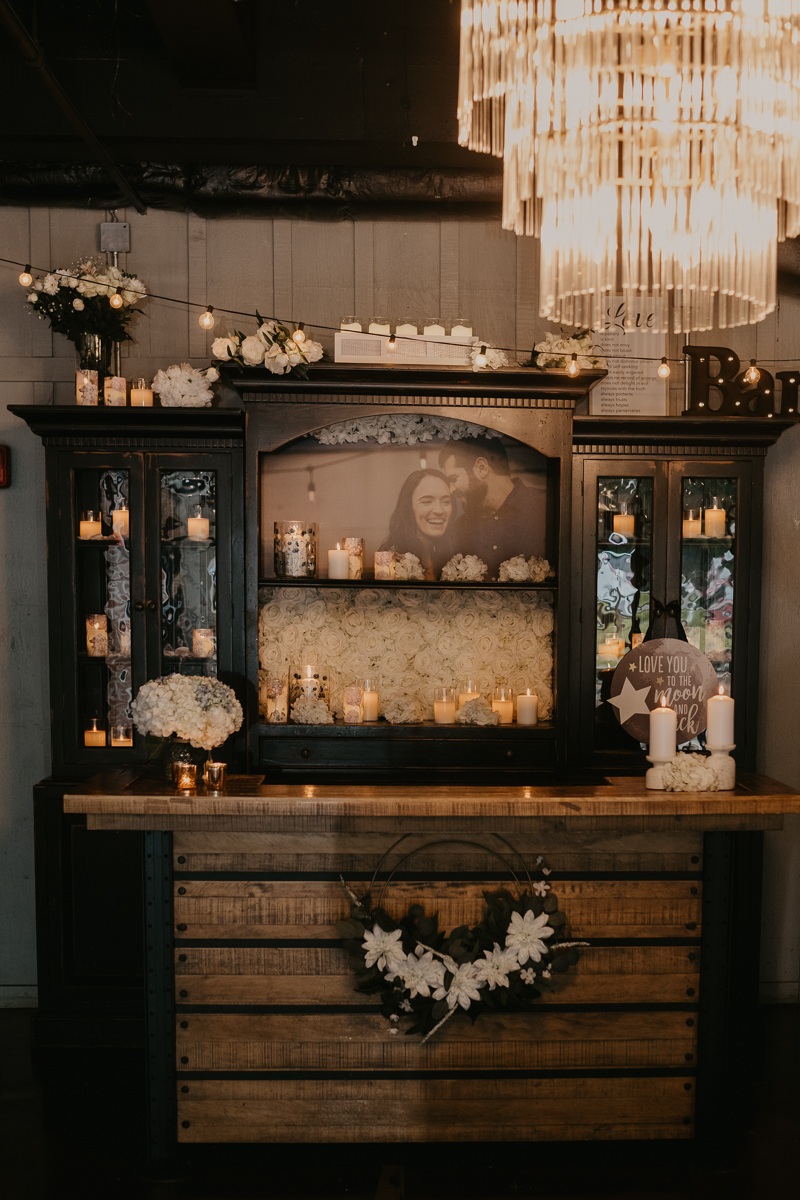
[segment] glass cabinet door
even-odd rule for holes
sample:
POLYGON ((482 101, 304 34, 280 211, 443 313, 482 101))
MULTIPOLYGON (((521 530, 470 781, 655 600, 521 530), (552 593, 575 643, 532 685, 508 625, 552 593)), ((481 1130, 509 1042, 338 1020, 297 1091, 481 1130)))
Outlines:
POLYGON ((732 678, 733 627, 736 556, 736 530, 738 479, 729 477, 707 477, 685 476, 681 482, 680 595, 681 619, 688 640, 708 657, 714 666, 720 685, 730 695, 732 678))
POLYGON ((217 515, 217 470, 180 469, 162 469, 160 473, 160 572, 161 656, 160 675, 180 671, 185 674, 216 675, 218 662, 217 515))

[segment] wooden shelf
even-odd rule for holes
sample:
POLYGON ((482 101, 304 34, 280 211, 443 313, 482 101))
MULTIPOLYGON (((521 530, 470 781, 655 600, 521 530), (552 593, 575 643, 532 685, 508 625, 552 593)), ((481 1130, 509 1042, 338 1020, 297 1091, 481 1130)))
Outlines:
POLYGON ((396 590, 409 588, 422 589, 466 589, 489 590, 532 590, 557 591, 557 584, 553 582, 538 583, 494 582, 445 582, 410 580, 376 580, 372 579, 348 580, 321 578, 259 578, 258 587, 319 587, 370 588, 396 590))
POLYGON ((253 727, 250 736, 265 737, 323 738, 328 737, 396 739, 416 738, 421 740, 443 738, 493 740, 500 738, 552 738, 555 734, 554 722, 541 722, 534 726, 511 724, 489 726, 465 725, 457 722, 450 725, 437 724, 429 720, 413 724, 391 724, 384 719, 358 724, 348 724, 337 718, 332 725, 307 725, 290 723, 277 725, 260 724, 253 727))

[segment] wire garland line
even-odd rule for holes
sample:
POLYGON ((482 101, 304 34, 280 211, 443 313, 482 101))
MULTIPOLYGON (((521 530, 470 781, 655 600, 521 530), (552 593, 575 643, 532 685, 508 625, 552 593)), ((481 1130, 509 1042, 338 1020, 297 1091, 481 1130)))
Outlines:
MULTIPOLYGON (((609 361, 648 362, 659 364, 665 361, 686 366, 686 355, 674 358, 661 355, 650 356, 618 355, 606 353, 598 347, 593 347, 591 352, 581 352, 581 357, 602 357, 609 361)), ((169 303, 211 311, 209 304, 147 291, 141 298, 158 299, 169 303)), ((25 269, 43 275, 56 273, 48 269, 0 256, 0 263, 25 269)), ((255 312, 213 306, 213 312, 259 320, 255 312)), ((516 355, 521 354, 532 355, 531 349, 524 347, 491 346, 492 348, 516 355)), ((261 314, 261 321, 271 320, 287 326, 297 324, 296 319, 261 314)), ((317 330, 337 333, 344 332, 338 327, 304 321, 305 325, 317 330)), ((760 362, 775 365, 797 363, 797 358, 787 359, 759 359, 760 362)), ((89 280, 87 276, 73 275, 59 268, 58 277, 80 281, 89 280)), ((384 337, 388 335, 362 331, 358 336, 384 337)), ((433 342, 433 344, 450 345, 450 342, 433 342)))

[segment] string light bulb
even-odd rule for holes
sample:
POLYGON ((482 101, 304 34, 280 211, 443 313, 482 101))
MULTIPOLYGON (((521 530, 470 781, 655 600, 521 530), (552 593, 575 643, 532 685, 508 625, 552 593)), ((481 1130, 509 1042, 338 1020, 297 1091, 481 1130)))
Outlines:
POLYGON ((756 385, 762 376, 756 365, 756 359, 750 359, 750 365, 744 375, 744 382, 750 384, 756 385))
POLYGON ((388 340, 387 344, 387 348, 390 352, 396 350, 397 346, 396 334, 391 334, 388 340))
POLYGON ((213 328, 215 324, 215 319, 213 315, 214 310, 212 306, 209 305, 204 313, 198 318, 198 322, 201 328, 205 330, 209 330, 213 328))
POLYGON ((32 284, 33 280, 30 268, 30 264, 26 264, 24 269, 19 276, 19 281, 20 285, 27 288, 32 284))
POLYGON ((580 369, 577 361, 577 357, 576 353, 573 353, 570 361, 566 369, 568 375, 574 378, 578 375, 580 369))
POLYGON ((301 344, 306 340, 306 336, 304 332, 304 322, 299 322, 297 327, 294 331, 292 337, 296 344, 301 344))
POLYGON ((119 289, 117 289, 110 297, 109 301, 112 308, 117 309, 121 308, 123 304, 122 296, 119 289))
POLYGON ((480 350, 475 359, 475 365, 480 368, 487 366, 486 346, 482 344, 480 350))
POLYGON ((657 375, 661 378, 667 379, 670 375, 671 371, 666 357, 662 357, 661 362, 657 370, 657 375))

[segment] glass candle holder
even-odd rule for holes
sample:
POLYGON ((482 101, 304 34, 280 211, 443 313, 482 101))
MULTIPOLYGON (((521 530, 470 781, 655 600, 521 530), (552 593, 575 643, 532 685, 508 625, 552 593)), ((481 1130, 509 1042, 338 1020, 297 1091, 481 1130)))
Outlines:
POLYGON ((276 578, 302 578, 315 577, 317 573, 317 524, 293 520, 288 521, 275 521, 274 526, 274 566, 276 578))
POLYGON ((130 656, 131 652, 131 635, 130 622, 126 620, 122 620, 119 624, 119 654, 123 656, 130 656))
POLYGON ((362 708, 363 690, 360 685, 348 685, 343 690, 343 718, 345 723, 350 724, 359 724, 363 722, 363 713, 362 708))
POLYGON ((136 378, 131 381, 131 391, 130 400, 131 406, 145 407, 149 407, 153 406, 153 392, 146 378, 136 378))
POLYGON ((472 326, 468 318, 462 317, 454 317, 451 329, 450 336, 459 337, 472 337, 472 326))
POLYGON ((197 781, 197 764, 181 762, 176 765, 174 773, 175 781, 178 790, 183 791, 188 791, 195 790, 197 781))
POLYGON ((108 650, 107 616, 103 613, 86 616, 86 639, 88 655, 92 657, 103 658, 107 656, 108 650))
POLYGON ((133 747, 133 731, 131 726, 112 726, 111 731, 111 746, 119 748, 129 747, 133 747))
POLYGON ((289 699, 288 677, 278 678, 267 678, 263 686, 265 706, 265 718, 267 724, 284 724, 288 722, 289 699))
POLYGON ((127 382, 125 378, 113 375, 105 376, 103 387, 104 393, 104 402, 105 406, 126 406, 127 400, 127 382))
POLYGON ((220 762, 215 762, 208 760, 205 766, 204 780, 209 791, 219 792, 223 790, 226 784, 227 768, 227 764, 220 762))
POLYGON ((700 508, 684 509, 682 525, 682 535, 684 539, 701 537, 702 523, 701 519, 702 515, 700 508))
POLYGON ((632 539, 635 535, 635 519, 633 498, 629 496, 622 496, 618 498, 617 511, 613 517, 613 532, 632 539))
POLYGON ((362 332, 362 325, 357 315, 348 315, 341 318, 340 323, 340 330, 345 331, 362 332))
POLYGON ((199 658, 213 658, 215 655, 215 633, 214 629, 208 628, 198 628, 193 631, 193 656, 199 658))
POLYGON ((597 653, 600 658, 608 662, 616 662, 623 654, 625 645, 624 640, 614 634, 606 636, 605 641, 598 646, 597 653))
POLYGON ((90 727, 85 730, 84 735, 84 743, 86 747, 105 747, 106 743, 106 735, 104 730, 98 728, 98 718, 92 718, 90 727))
POLYGON ((513 722, 514 710, 514 702, 512 689, 509 685, 503 684, 495 686, 492 697, 492 711, 498 713, 500 718, 500 724, 509 724, 513 722))
POLYGON ((199 504, 194 506, 193 515, 187 519, 187 527, 188 539, 192 541, 204 541, 208 540, 210 531, 210 519, 202 516, 202 505, 199 504))
POLYGON ((408 322, 409 321, 396 325, 395 332, 397 336, 416 336, 418 332, 418 327, 416 323, 408 322))
POLYGON ((395 578, 394 557, 394 551, 376 551, 374 555, 374 578, 377 580, 391 580, 395 578))
POLYGON ((368 332, 382 334, 390 334, 391 330, 388 317, 382 316, 373 316, 369 322, 368 332))
POLYGON ((424 318, 423 329, 424 336, 445 336, 445 331, 444 327, 440 322, 439 316, 433 316, 424 318))
POLYGON ((343 544, 343 548, 347 553, 348 559, 347 579, 362 579, 364 555, 364 539, 357 537, 345 537, 343 544))
POLYGON ((434 720, 436 724, 455 724, 456 710, 456 689, 452 687, 436 687, 434 691, 434 720))
POLYGON ((112 510, 112 530, 115 535, 121 538, 125 538, 129 536, 129 512, 127 503, 124 500, 119 502, 118 507, 112 510))
POLYGON ((102 536, 102 521, 100 511, 92 510, 83 511, 79 524, 79 536, 83 539, 87 539, 102 536))
POLYGON ((719 498, 715 496, 711 496, 711 506, 704 509, 705 535, 712 538, 724 538, 726 534, 726 522, 727 514, 725 509, 720 506, 719 498))
POLYGON ((360 685, 362 689, 362 719, 366 722, 374 722, 378 720, 379 714, 379 680, 375 676, 360 680, 360 685))
POLYGON ((307 664, 292 668, 290 675, 289 696, 291 706, 302 697, 322 701, 327 704, 329 699, 329 678, 326 668, 312 664, 307 664))
POLYGON ((518 694, 517 699, 517 721, 518 725, 536 725, 538 722, 538 695, 532 695, 528 688, 525 693, 518 694))
POLYGON ((476 680, 466 679, 459 682, 457 686, 458 698, 458 708, 461 709, 465 703, 480 698, 482 690, 476 680))

